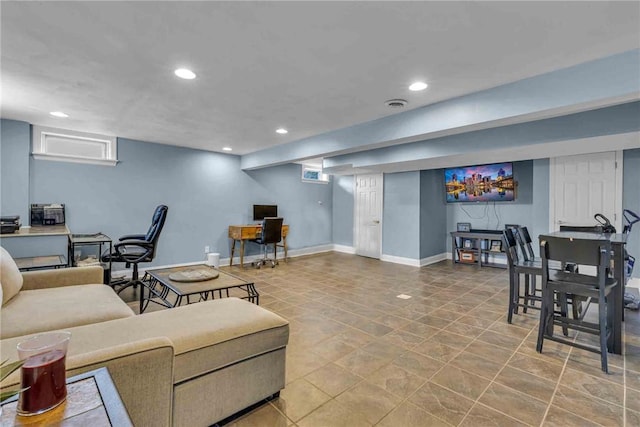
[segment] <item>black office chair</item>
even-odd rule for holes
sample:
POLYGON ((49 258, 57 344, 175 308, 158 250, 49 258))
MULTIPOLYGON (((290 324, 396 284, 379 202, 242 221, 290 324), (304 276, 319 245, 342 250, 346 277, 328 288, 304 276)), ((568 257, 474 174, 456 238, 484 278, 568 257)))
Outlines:
POLYGON ((261 233, 260 237, 254 240, 253 241, 261 245, 263 250, 263 258, 251 264, 258 268, 266 264, 270 261, 272 269, 278 264, 277 257, 277 245, 282 239, 282 230, 283 218, 277 217, 266 217, 263 219, 261 233), (274 258, 272 259, 267 257, 267 250, 269 244, 273 244, 274 254, 274 258))
POLYGON ((536 349, 541 354, 544 340, 547 339, 601 354, 601 369, 608 374, 607 355, 607 341, 612 332, 614 307, 613 298, 609 296, 617 283, 615 279, 609 277, 611 243, 607 240, 573 239, 540 235, 540 251, 542 259, 542 304, 536 349), (598 323, 584 321, 584 317, 571 319, 567 314, 567 295, 580 296, 598 301, 598 323), (561 326, 563 330, 570 329, 599 336, 599 347, 590 346, 574 340, 554 336, 555 325, 561 326), (597 266, 597 276, 588 276, 573 272, 550 270, 548 263, 552 260, 563 263, 571 262, 575 264, 597 266), (555 311, 555 300, 560 301, 560 311, 555 311))
POLYGON ((132 278, 128 281, 124 280, 110 284, 115 288, 119 286, 118 294, 132 285, 135 289, 139 285, 144 286, 143 282, 139 279, 138 268, 138 263, 150 262, 154 259, 158 240, 166 219, 168 207, 164 205, 159 205, 155 210, 153 215, 151 224, 146 234, 132 235, 123 235, 113 247, 113 252, 102 255, 102 262, 124 262, 127 269, 133 264, 132 278))

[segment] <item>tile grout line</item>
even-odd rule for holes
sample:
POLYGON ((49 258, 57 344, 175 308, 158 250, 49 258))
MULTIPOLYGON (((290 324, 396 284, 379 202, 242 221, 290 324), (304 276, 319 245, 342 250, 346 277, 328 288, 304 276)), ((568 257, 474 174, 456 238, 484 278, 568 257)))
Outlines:
MULTIPOLYGON (((564 361, 562 369, 560 373, 555 387, 548 404, 541 422, 539 426, 542 426, 547 417, 551 407, 553 403, 553 401, 560 386, 560 383, 564 374, 567 365, 572 352, 573 352, 573 347, 569 346, 569 351, 564 361)), ((577 335, 574 338, 574 342, 576 341, 577 335)))
MULTIPOLYGON (((448 362, 443 362, 443 366, 436 371, 428 378, 423 382, 420 385, 416 390, 405 397, 397 404, 395 408, 390 411, 375 424, 374 425, 378 424, 387 416, 396 409, 403 404, 407 402, 415 406, 420 407, 414 404, 409 400, 411 396, 416 395, 414 394, 432 380, 430 379, 436 376, 448 365, 450 361, 446 361, 448 362)), ((463 353, 471 344, 477 340, 477 336, 463 348, 459 350, 451 360, 463 353)), ((441 361, 434 358, 415 351, 411 348, 412 349, 405 349, 408 351, 414 352, 419 355, 438 361, 441 361)), ((448 424, 450 424, 449 422, 427 411, 424 411, 431 416, 448 424)), ((439 328, 432 326, 434 328, 439 330, 430 337, 425 340, 425 341, 441 332, 444 332, 446 327, 444 328, 439 328)), ((439 384, 435 384, 446 390, 458 395, 462 396, 457 392, 439 384)), ((498 318, 486 328, 483 330, 486 331, 487 330, 497 322, 498 322, 500 318, 498 318)), ((391 365, 395 359, 393 359, 384 367, 391 365)), ((481 302, 485 302, 494 297, 492 296, 481 302)), ((442 319, 437 316, 433 316, 440 319, 442 319)), ((456 320, 451 323, 458 322, 456 320)), ((442 307, 437 308, 442 310, 442 307)), ((458 335, 452 332, 449 332, 453 334, 458 335)), ((447 318, 442 320, 448 320, 447 318)), ((465 395, 464 397, 468 399, 465 395)), ((472 409, 470 407, 469 411, 472 409)), ((423 408, 419 408, 423 410, 423 408)), ((466 418, 466 412, 465 415, 466 418)))
MULTIPOLYGON (((572 353, 576 347, 569 346, 569 351, 566 358, 561 372, 558 378, 558 381, 555 388, 553 392, 548 406, 545 412, 544 417, 540 425, 541 427, 548 414, 554 399, 560 386, 561 381, 567 366, 572 353)), ((562 409, 581 418, 583 417, 578 414, 575 414, 567 409, 561 408, 562 409)), ((577 340, 579 333, 576 333, 573 339, 574 344, 577 340)), ((601 425, 601 424, 591 420, 590 421, 596 424, 601 425)), ((624 358, 623 360, 623 366, 624 364, 624 358)), ((605 402, 609 404, 611 402, 605 402)), ((600 400, 605 400, 603 399, 597 399, 600 400)), ((623 424, 624 427, 624 421, 623 424)))
MULTIPOLYGON (((488 406, 479 402, 479 400, 486 392, 491 385, 495 383, 498 384, 495 380, 500 374, 506 368, 508 364, 523 346, 525 346, 527 340, 535 330, 530 330, 522 340, 513 353, 503 365, 496 375, 495 374, 489 384, 476 400, 473 404, 478 404, 484 407, 488 406)), ((553 401, 559 389, 560 384, 562 377, 567 370, 569 358, 574 352, 571 348, 564 361, 561 372, 553 392, 550 402, 547 406, 547 408, 544 415, 543 422, 547 417, 553 401)), ((627 381, 626 370, 627 364, 626 358, 623 357, 623 385, 624 389, 623 400, 623 409, 624 415, 623 420, 626 424, 626 411, 627 381)), ((354 296, 354 291, 353 293, 354 288, 350 286, 349 289, 345 290, 344 295, 341 296, 334 292, 325 293, 326 296, 333 298, 345 298, 348 296, 354 296)), ((276 301, 280 301, 286 304, 291 307, 295 307, 298 306, 298 303, 287 301, 287 299, 295 299, 296 295, 288 295, 283 298, 273 297, 276 301)), ((329 319, 353 329, 368 335, 368 333, 349 324, 342 323, 338 320, 335 320, 330 317, 320 313, 320 316, 329 319)), ((471 342, 460 351, 455 353, 455 355, 452 360, 459 356, 462 353, 472 344, 475 342, 480 342, 485 343, 485 341, 479 340, 476 336, 471 342)), ((356 313, 349 310, 345 310, 357 316, 361 317, 365 317, 369 320, 379 323, 377 316, 373 318, 356 313)), ((407 320, 411 322, 417 322, 417 319, 406 317, 401 314, 394 313, 393 315, 407 320)), ((445 362, 445 364, 432 375, 429 378, 432 378, 440 373, 450 362, 445 362)), ((409 394, 409 396, 403 400, 393 409, 389 413, 393 412, 401 404, 408 401, 409 397, 415 395, 415 391, 414 393, 409 394)), ((487 328, 483 328, 486 332, 497 323, 501 323, 499 318, 491 323, 487 328)), ((489 301, 497 296, 497 294, 489 297, 485 297, 483 302, 489 301)), ((434 295, 439 294, 442 290, 446 295, 446 288, 439 288, 438 292, 435 292, 434 295)), ((418 389, 422 387, 430 381, 430 379, 427 379, 423 381, 418 389)), ((444 308, 444 310, 455 312, 455 307, 447 307, 449 308, 444 308)), ((446 328, 434 328, 438 330, 435 334, 446 330, 446 328)), ((281 283, 277 283, 274 285, 277 289, 283 287, 281 283)), ((385 310, 382 308, 375 308, 375 310, 384 313, 385 310)), ((368 307, 360 303, 356 302, 357 305, 361 307, 368 307)), ((337 285, 332 285, 330 289, 338 289, 337 285)), ((396 331, 402 330, 402 326, 398 328, 392 328, 396 331)), ((467 417, 470 411, 470 409, 465 415, 463 422, 467 417)), ((376 423, 380 423, 388 414, 383 417, 376 423)), ((407 351, 414 351, 413 348, 406 348, 407 351)), ((386 366, 392 364, 394 359, 392 359, 386 366)), ((332 334, 328 339, 337 335, 338 334, 332 334)), ((373 336, 374 339, 378 339, 382 337, 373 336)), ((304 376, 299 378, 301 378, 308 382, 304 376)), ((451 323, 458 323, 458 318, 457 320, 451 323)), ((446 276, 441 279, 446 281, 446 276)), ((274 276, 273 279, 281 279, 274 276)), ((335 363, 335 361, 329 361, 329 363, 335 363)), ((460 368, 467 372, 470 372, 463 368, 460 368)), ((468 291, 467 294, 468 294, 473 291, 468 291)), ((390 326, 383 323, 382 324, 386 326, 390 326)), ((460 394, 451 390, 449 390, 455 393, 460 394)), ((298 289, 297 290, 293 293, 297 293, 298 289)), ((425 356, 420 353, 415 353, 425 356)), ((444 268, 443 271, 447 271, 444 268)), ((474 326, 473 324, 468 326, 474 326)), ((331 399, 335 399, 333 396, 331 399)), ((566 411, 570 413, 572 411, 566 411)), ((291 419, 290 422, 294 422, 291 419)), ((276 408, 279 412, 281 411, 276 408)), ((356 283, 354 286, 358 285, 356 283)), ((455 333, 454 331, 450 333, 455 333)), ((506 333, 502 335, 507 335, 506 333)), ((578 337, 575 337, 574 339, 574 340, 578 337)), ((490 342, 486 344, 491 344, 490 342)), ((483 355, 479 357, 484 357, 483 355)), ((500 413, 497 409, 496 411, 500 413)), ((515 418, 510 416, 509 416, 511 418, 515 418)), ((401 396, 395 395, 399 397, 401 396)), ((434 415, 430 413, 430 415, 434 415)), ((489 281, 489 279, 486 280, 489 281)), ((304 294, 304 292, 301 293, 304 294)), ((372 353, 371 354, 376 355, 372 353)))
MULTIPOLYGON (((533 333, 534 329, 531 329, 528 334, 524 337, 518 347, 514 350, 512 355, 505 362, 499 371, 495 374, 493 378, 487 386, 474 402, 474 404, 465 415, 465 416, 461 421, 459 425, 463 423, 475 405, 478 404, 485 406, 479 401, 485 393, 495 382, 495 380, 500 374, 507 366, 508 364, 518 352, 529 336, 533 333)), ((490 408, 493 410, 506 416, 510 418, 515 419, 520 422, 524 422, 514 417, 500 411, 494 408, 490 408)), ((501 319, 497 319, 494 323, 499 321, 501 319)), ((490 327, 494 325, 492 324, 490 327)))

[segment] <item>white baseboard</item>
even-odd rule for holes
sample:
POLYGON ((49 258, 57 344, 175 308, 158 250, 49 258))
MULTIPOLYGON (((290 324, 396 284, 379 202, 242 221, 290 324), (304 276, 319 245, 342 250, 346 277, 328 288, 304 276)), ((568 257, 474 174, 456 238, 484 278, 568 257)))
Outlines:
POLYGON ((401 257, 383 254, 380 259, 382 261, 411 266, 418 267, 420 267, 420 260, 411 258, 401 257))
POLYGON ((334 244, 333 246, 333 250, 337 252, 349 254, 355 254, 356 252, 355 247, 351 246, 342 245, 334 244))
MULTIPOLYGON (((321 245, 297 249, 289 249, 287 254, 288 258, 292 258, 301 256, 333 251, 333 244, 327 244, 325 245, 321 245)), ((257 260, 261 259, 263 255, 252 255, 244 257, 244 263, 250 263, 257 260)), ((220 265, 228 265, 231 258, 225 258, 220 260, 220 265)), ((233 265, 240 265, 240 257, 233 257, 233 265)), ((280 260, 284 259, 284 252, 280 250, 278 252, 278 259, 280 260)))
POLYGON ((419 265, 420 267, 429 265, 445 260, 450 259, 451 254, 449 253, 451 252, 445 252, 425 258, 421 259, 419 265))
MULTIPOLYGON (((381 261, 405 265, 416 267, 420 267, 436 263, 451 258, 450 252, 445 252, 436 255, 421 259, 416 259, 382 254, 381 261)), ((355 248, 350 246, 330 244, 322 245, 298 249, 288 250, 288 257, 290 258, 332 251, 349 254, 355 254, 355 248)), ((150 266, 146 268, 139 268, 139 272, 142 274, 148 269, 170 268, 179 266, 196 265, 205 262, 205 260, 166 265, 156 266, 150 266)), ((262 258, 262 255, 249 255, 244 257, 244 263, 249 264, 262 258)), ((131 277, 131 269, 113 271, 111 275, 118 276, 123 275, 126 277, 131 277)), ((221 266, 228 266, 230 258, 223 258, 219 260, 221 266)), ((240 257, 234 257, 233 261, 233 265, 239 265, 240 261, 240 257)), ((280 250, 278 253, 279 259, 283 259, 284 255, 280 250)))
MULTIPOLYGON (((330 244, 322 245, 298 249, 288 250, 288 256, 289 258, 326 252, 334 250, 334 245, 330 244)), ((148 269, 170 268, 180 266, 196 265, 205 262, 204 259, 200 261, 186 262, 168 265, 150 266, 145 268, 141 267, 139 269, 139 273, 143 273, 148 269)), ((245 264, 249 264, 262 258, 262 255, 258 254, 259 255, 248 255, 244 257, 243 261, 245 264)), ((131 276, 131 269, 112 271, 112 276, 117 276, 124 275, 126 278, 131 276)), ((228 266, 229 264, 230 258, 220 258, 220 266, 228 266)), ((233 265, 240 265, 240 257, 233 257, 233 265)), ((284 252, 279 250, 278 253, 278 260, 284 260, 284 252)))
POLYGON ((381 261, 389 262, 416 267, 420 267, 433 264, 447 259, 447 254, 448 253, 445 252, 421 259, 416 259, 382 254, 381 261))

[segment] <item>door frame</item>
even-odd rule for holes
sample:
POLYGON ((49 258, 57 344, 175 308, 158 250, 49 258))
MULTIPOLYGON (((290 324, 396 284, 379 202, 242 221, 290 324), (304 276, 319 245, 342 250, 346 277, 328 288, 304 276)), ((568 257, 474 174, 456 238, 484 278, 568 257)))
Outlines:
POLYGON ((379 199, 380 217, 379 232, 379 236, 380 247, 377 255, 377 259, 382 259, 383 238, 382 231, 383 227, 384 207, 384 173, 364 173, 360 174, 354 175, 353 185, 354 203, 353 215, 354 223, 354 228, 353 232, 354 240, 354 253, 358 255, 359 229, 359 208, 357 188, 358 180, 358 176, 375 175, 379 176, 381 187, 380 185, 381 193, 379 199))
MULTIPOLYGON (((622 201, 623 193, 623 150, 615 150, 615 182, 616 190, 614 212, 613 224, 619 232, 622 230, 622 215, 623 205, 622 201)), ((551 157, 549 164, 549 232, 554 231, 556 222, 555 213, 555 186, 557 178, 555 173, 557 157, 551 157)), ((585 153, 575 154, 577 155, 584 155, 605 153, 611 151, 601 151, 603 152, 585 153)), ((557 156, 560 157, 570 157, 568 156, 557 156)))

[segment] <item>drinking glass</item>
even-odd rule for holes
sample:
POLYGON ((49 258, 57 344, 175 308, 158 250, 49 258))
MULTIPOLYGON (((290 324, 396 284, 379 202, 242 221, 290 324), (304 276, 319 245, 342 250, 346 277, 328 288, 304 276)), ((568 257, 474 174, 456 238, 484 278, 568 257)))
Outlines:
POLYGON ((54 332, 40 334, 21 342, 17 346, 18 358, 25 361, 21 368, 21 390, 18 401, 17 410, 19 415, 27 416, 39 414, 54 408, 64 402, 67 394, 66 385, 66 373, 65 366, 68 344, 71 336, 71 332, 54 332))

